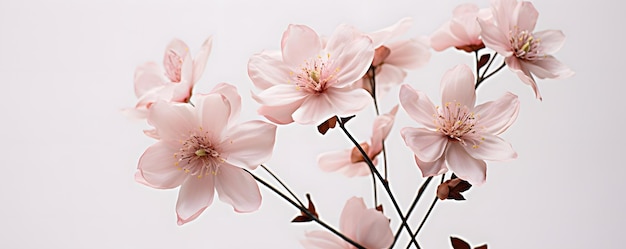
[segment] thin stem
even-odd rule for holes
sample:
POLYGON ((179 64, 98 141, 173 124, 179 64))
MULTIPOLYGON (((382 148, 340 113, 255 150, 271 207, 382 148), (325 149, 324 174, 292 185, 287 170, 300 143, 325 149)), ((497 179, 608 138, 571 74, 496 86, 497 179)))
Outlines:
MULTIPOLYGON (((420 187, 414 200, 407 212, 405 219, 409 220, 409 217, 416 206, 421 197, 425 191, 425 190, 433 178, 433 176, 432 176, 430 177, 429 177, 424 181, 420 187)), ((395 235, 394 242, 395 243, 399 237, 401 233, 403 227, 399 227, 395 235)))
POLYGON ((260 166, 274 178, 284 189, 288 191, 291 195, 300 205, 304 207, 305 206, 299 199, 284 183, 272 172, 265 166, 261 164, 260 166))
MULTIPOLYGON (((432 211, 439 198, 436 195, 428 210, 421 222, 414 235, 414 237, 417 237, 418 234, 421 230, 432 211)), ((441 185, 444 181, 445 177, 445 172, 441 177, 441 185)), ((412 244, 409 243, 406 248, 410 248, 410 245, 412 244)))
POLYGON ((478 82, 479 81, 484 78, 485 75, 488 70, 493 62, 494 62, 496 57, 499 54, 495 53, 494 54, 489 61, 483 72, 480 77, 477 77, 477 82, 478 85, 481 82, 478 82))
POLYGON ((486 76, 481 78, 481 80, 476 84, 476 88, 485 80, 487 79, 502 69, 506 64, 506 62, 503 62, 496 70, 490 73, 486 76))
MULTIPOLYGON (((372 172, 371 176, 372 176, 373 191, 374 199, 374 207, 377 207, 378 203, 378 196, 377 191, 376 178, 374 173, 372 172)), ((371 169, 370 170, 371 172, 371 169)))
POLYGON ((478 65, 479 63, 478 50, 475 50, 474 52, 475 56, 476 68, 476 78, 477 82, 479 78, 479 71, 480 69, 478 65))
MULTIPOLYGON (((342 130, 358 149, 365 160, 366 164, 370 167, 370 169, 376 176, 381 182, 389 197, 392 202, 397 213, 401 217, 402 224, 410 235, 414 234, 411 229, 408 225, 404 216, 389 186, 388 182, 384 181, 384 180, 376 168, 367 154, 360 145, 348 131, 345 126, 343 122, 339 119, 338 121, 339 125, 342 130)), ((419 245, 413 236, 411 236, 411 242, 415 244, 419 249, 419 245)))
POLYGON ((376 92, 376 84, 375 80, 376 72, 376 68, 375 66, 371 66, 369 70, 370 72, 371 70, 370 84, 372 91, 372 95, 374 103, 376 114, 377 116, 380 115, 377 101, 376 92))
POLYGON ((315 216, 307 209, 303 206, 295 202, 276 188, 246 169, 242 169, 251 175, 255 180, 274 192, 275 193, 307 215, 310 218, 322 226, 338 236, 347 242, 360 249, 365 249, 365 247, 352 240, 341 233, 315 216))

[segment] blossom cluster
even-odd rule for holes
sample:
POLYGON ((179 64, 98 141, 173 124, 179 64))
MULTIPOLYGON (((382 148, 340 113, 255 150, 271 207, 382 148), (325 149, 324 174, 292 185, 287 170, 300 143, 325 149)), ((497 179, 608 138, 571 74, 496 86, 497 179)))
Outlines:
MULTIPOLYGON (((267 120, 238 121, 242 98, 236 86, 228 83, 217 84, 209 93, 196 93, 193 88, 200 80, 211 51, 213 38, 209 36, 194 57, 184 42, 175 39, 166 47, 162 65, 151 61, 136 68, 134 80, 137 105, 126 112, 135 117, 145 119, 152 128, 143 132, 157 141, 140 156, 135 177, 136 181, 152 188, 163 189, 179 188, 176 212, 179 225, 195 220, 213 201, 216 191, 220 200, 232 206, 236 212, 253 212, 259 208, 262 200, 259 183, 273 191, 300 210, 301 214, 294 222, 316 221, 330 231, 307 231, 301 243, 305 248, 386 248, 395 246, 398 236, 392 233, 388 216, 378 204, 368 208, 361 197, 348 199, 342 212, 338 230, 329 226, 317 216, 312 200, 307 207, 264 164, 272 157, 277 127, 293 123, 316 126, 322 134, 338 125, 355 146, 343 150, 326 152, 318 156, 317 164, 323 172, 342 172, 347 177, 373 176, 386 191, 405 230, 418 249, 417 232, 413 232, 388 186, 391 182, 377 165, 382 161, 387 172, 387 162, 378 155, 386 156, 385 141, 390 134, 400 107, 420 127, 402 127, 400 134, 425 179, 423 187, 435 176, 442 175, 442 184, 436 189, 438 199, 465 199, 460 193, 475 185, 485 184, 487 177, 487 161, 505 161, 515 159, 517 154, 511 145, 500 137, 517 119, 520 104, 517 95, 509 92, 498 98, 481 104, 476 103, 477 88, 504 67, 508 67, 525 84, 530 85, 537 99, 542 98, 535 79, 557 79, 569 77, 574 73, 553 56, 563 45, 565 36, 561 31, 551 30, 534 32, 539 13, 530 2, 513 0, 493 0, 490 8, 481 9, 474 4, 463 4, 454 9, 452 18, 428 37, 402 38, 410 29, 413 19, 405 18, 390 26, 373 32, 364 32, 348 24, 341 25, 328 37, 319 34, 308 25, 289 24, 280 41, 280 50, 266 50, 251 56, 247 66, 249 78, 256 89, 250 96, 260 105, 257 113, 267 120), (440 81, 440 104, 436 104, 424 93, 404 81, 408 73, 428 63, 432 50, 441 51, 451 48, 474 55, 475 69, 463 63, 448 70, 440 81), (377 101, 399 86, 398 105, 373 119, 371 139, 360 143, 351 136, 344 123, 372 103, 379 114, 377 101), (273 187, 253 172, 260 167, 268 172, 290 192, 291 197, 273 187), (447 171, 454 172, 449 180, 443 181, 447 171), (501 61, 501 67, 491 68, 493 61, 501 61)), ((452 238, 453 243, 462 244, 458 238, 452 238)), ((374 180, 374 189, 379 187, 374 180)))

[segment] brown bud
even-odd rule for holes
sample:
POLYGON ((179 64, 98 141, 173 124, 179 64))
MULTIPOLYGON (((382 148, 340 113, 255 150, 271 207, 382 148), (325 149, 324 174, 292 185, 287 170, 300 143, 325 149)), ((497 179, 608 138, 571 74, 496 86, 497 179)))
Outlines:
POLYGON ((470 189, 472 185, 468 182, 459 178, 454 178, 444 182, 438 186, 437 191, 437 197, 441 200, 449 199, 460 200, 465 200, 464 196, 461 193, 466 191, 470 189))
POLYGON ((374 57, 372 62, 372 66, 375 67, 377 67, 383 64, 384 62, 390 54, 390 49, 384 46, 381 46, 375 49, 374 57))

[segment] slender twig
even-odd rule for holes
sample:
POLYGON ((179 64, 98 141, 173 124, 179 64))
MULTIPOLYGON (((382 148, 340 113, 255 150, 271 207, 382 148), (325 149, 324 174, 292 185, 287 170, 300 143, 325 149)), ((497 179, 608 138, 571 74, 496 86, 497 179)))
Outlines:
POLYGON ((291 195, 300 205, 304 207, 305 206, 300 200, 285 184, 272 172, 265 166, 261 164, 260 166, 274 178, 284 189, 288 191, 291 195))
POLYGON ((479 69, 480 71, 479 64, 480 60, 479 62, 478 50, 475 50, 474 52, 475 56, 476 68, 476 80, 478 80, 480 76, 479 69))
POLYGON ((308 209, 303 206, 298 204, 276 188, 246 169, 242 169, 251 175, 255 180, 274 192, 275 193, 307 215, 310 218, 322 226, 341 238, 347 242, 360 249, 365 249, 365 247, 352 240, 341 233, 334 228, 322 221, 317 217, 311 213, 308 209))
POLYGON ((479 80, 484 78, 485 75, 488 70, 493 62, 494 62, 496 57, 499 54, 495 53, 494 54, 489 61, 483 72, 479 78, 477 75, 477 84, 479 84, 479 80))
MULTIPOLYGON (((420 230, 421 230, 432 211, 439 198, 436 195, 428 210, 421 222, 415 233, 413 237, 415 237, 416 238, 420 230)), ((445 174, 442 174, 441 179, 441 184, 443 183, 445 178, 445 174)), ((406 248, 410 248, 410 245, 412 244, 409 243, 406 248)))
POLYGON ((370 84, 372 91, 372 95, 374 103, 376 114, 377 116, 380 115, 377 101, 376 92, 376 84, 375 80, 376 72, 376 68, 375 66, 371 66, 369 70, 370 72, 371 70, 370 84))
MULTIPOLYGON (((344 123, 339 119, 338 121, 339 125, 342 130, 358 149, 365 160, 366 164, 370 167, 370 169, 376 176, 379 179, 387 193, 397 213, 400 217, 402 224, 410 235, 414 235, 411 229, 408 225, 400 208, 389 186, 388 182, 384 181, 384 180, 378 171, 369 157, 360 145, 348 131, 346 128, 344 123)), ((413 236, 411 236, 411 242, 415 244, 419 249, 419 245, 413 236)))
MULTIPOLYGON (((424 181, 420 187, 414 200, 407 212, 405 218, 406 219, 408 220, 412 212, 416 206, 421 197, 425 191, 425 190, 431 181, 433 177, 434 176, 430 176, 424 181)), ((394 243, 395 244, 400 235, 402 230, 402 226, 397 229, 397 230, 395 234, 394 243)))
POLYGON ((503 62, 497 69, 490 73, 486 76, 485 77, 481 77, 480 81, 476 84, 476 88, 485 80, 487 79, 502 69, 506 64, 506 62, 503 62))

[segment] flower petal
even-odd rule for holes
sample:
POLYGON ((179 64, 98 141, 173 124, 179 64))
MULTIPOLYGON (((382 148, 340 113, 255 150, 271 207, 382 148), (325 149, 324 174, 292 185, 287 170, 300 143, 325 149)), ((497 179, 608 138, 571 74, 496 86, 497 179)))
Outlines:
POLYGON ((312 231, 305 233, 306 238, 300 241, 304 248, 309 249, 342 249, 349 248, 349 244, 337 236, 329 232, 323 231, 312 231))
POLYGON ((299 65, 308 59, 318 55, 322 48, 320 39, 317 33, 309 27, 304 25, 300 25, 290 24, 284 33, 281 42, 281 48, 283 60, 287 65, 299 65))
MULTIPOLYGON (((376 74, 376 96, 378 100, 383 99, 388 92, 394 87, 402 83, 406 77, 407 74, 408 73, 401 68, 391 64, 384 64, 378 67, 380 70, 376 74)), ((368 88, 370 83, 368 78, 364 78, 361 84, 368 84, 368 88)))
POLYGON ((505 57, 509 57, 513 55, 513 50, 509 41, 508 35, 503 33, 499 28, 492 23, 481 19, 477 19, 481 28, 481 36, 486 47, 491 48, 499 54, 505 57))
POLYGON ((162 141, 178 143, 182 136, 188 135, 189 131, 197 129, 197 123, 193 108, 190 104, 179 104, 160 101, 157 102, 151 106, 147 119, 149 123, 157 129, 160 137, 162 141))
POLYGON ((397 104, 389 113, 381 115, 376 117, 374 121, 371 142, 371 146, 369 150, 368 155, 375 155, 379 154, 382 150, 384 140, 386 139, 390 132, 393 125, 398 108, 397 104))
POLYGON ((340 231, 349 238, 356 239, 357 233, 359 229, 359 224, 363 214, 367 208, 364 202, 363 198, 357 197, 351 197, 346 203, 342 211, 339 222, 340 226, 340 231))
POLYGON ((374 50, 371 39, 365 35, 361 35, 351 40, 350 39, 341 51, 328 51, 331 59, 334 59, 333 66, 339 67, 339 71, 337 74, 337 83, 329 86, 340 88, 342 88, 354 83, 362 77, 368 70, 372 62, 374 55, 374 50), (336 57, 333 56, 337 53, 336 57))
POLYGON ((474 158, 482 160, 499 161, 504 161, 511 160, 517 158, 517 153, 513 149, 510 144, 499 137, 492 135, 483 135, 479 141, 472 141, 479 146, 463 146, 467 153, 474 158))
POLYGON ((397 66, 406 69, 416 69, 420 67, 425 65, 430 59, 431 55, 427 45, 422 41, 418 39, 410 39, 390 43, 386 46, 392 51, 385 61, 385 63, 397 66))
POLYGON ((361 214, 358 225, 359 224, 355 240, 366 248, 388 248, 393 242, 394 236, 390 228, 389 218, 385 217, 382 213, 374 209, 367 209, 361 214))
POLYGON ((196 82, 199 80, 203 73, 205 69, 207 60, 209 55, 210 55, 212 47, 212 36, 209 36, 204 42, 200 49, 200 50, 193 60, 193 75, 192 82, 196 82))
POLYGON ((470 68, 464 63, 453 68, 445 73, 442 79, 441 84, 442 104, 452 103, 456 102, 461 104, 461 105, 469 107, 470 109, 474 107, 476 97, 474 81, 474 76, 470 68))
POLYGON ((156 87, 162 86, 166 84, 166 81, 164 77, 164 72, 159 65, 153 62, 149 62, 141 65, 136 68, 134 75, 134 83, 135 95, 139 98, 141 97, 156 87))
POLYGON ((301 103, 307 95, 306 91, 296 89, 296 86, 292 85, 280 84, 282 85, 275 85, 263 91, 256 95, 251 96, 258 102, 263 105, 272 106, 277 106, 290 105, 296 103, 301 103))
POLYGON ((483 133, 498 135, 505 131, 509 126, 513 124, 517 117, 519 112, 519 106, 520 104, 517 96, 511 93, 506 93, 497 100, 484 103, 478 106, 474 109, 475 115, 478 119, 478 127, 481 131, 483 133))
POLYGON ((522 61, 523 67, 527 68, 530 72, 539 78, 542 79, 548 78, 553 79, 559 79, 566 78, 571 76, 575 73, 565 65, 552 56, 546 56, 540 60, 532 61, 522 61))
POLYGON ((208 94, 213 94, 215 93, 223 95, 228 101, 230 105, 230 109, 231 111, 230 116, 230 120, 236 120, 239 116, 241 108, 241 97, 238 92, 236 86, 226 83, 220 83, 214 87, 208 94))
POLYGON ((274 123, 279 124, 288 124, 294 122, 292 116, 293 112, 301 106, 302 101, 288 105, 278 106, 261 106, 258 110, 258 114, 262 115, 269 120, 274 123))
MULTIPOLYGON (((148 147, 139 160, 138 167, 138 171, 140 178, 146 182, 150 186, 155 188, 168 189, 180 186, 187 176, 184 172, 178 169, 175 164, 177 160, 173 156, 177 151, 176 149, 169 146, 163 142, 158 142, 148 147)), ((143 181, 137 181, 141 183, 143 181)))
POLYGON ((425 162, 421 160, 416 156, 414 156, 414 159, 418 167, 422 173, 422 176, 425 177, 436 176, 444 173, 448 171, 448 169, 445 164, 445 157, 441 157, 435 161, 431 162, 425 162))
POLYGON ((486 163, 482 160, 476 159, 470 156, 460 144, 454 142, 449 144, 445 157, 449 167, 459 178, 466 180, 473 185, 482 185, 486 180, 486 163))
POLYGON ((312 95, 306 98, 302 104, 292 115, 293 120, 297 123, 302 124, 319 124, 328 119, 336 115, 336 111, 333 107, 326 94, 322 94, 318 95, 312 95))
POLYGON ((267 89, 275 85, 281 84, 285 84, 290 77, 289 73, 291 70, 282 60, 281 54, 278 52, 270 51, 265 51, 251 56, 248 62, 248 75, 256 87, 263 90, 267 89))
POLYGON ((242 123, 229 129, 220 145, 218 146, 227 157, 226 161, 231 164, 242 167, 246 167, 250 169, 254 169, 271 158, 275 142, 276 126, 262 121, 254 120, 242 123))
POLYGON ((403 108, 412 119, 425 126, 425 127, 433 130, 437 128, 435 124, 434 115, 438 114, 438 112, 434 105, 428 97, 423 93, 415 90, 410 86, 405 84, 401 86, 399 93, 400 102, 403 108))
POLYGON ((223 163, 220 166, 216 176, 216 187, 220 200, 233 206, 233 207, 236 212, 245 213, 258 210, 261 204, 261 197, 258 185, 253 177, 249 173, 238 167, 223 163))
POLYGON ((541 48, 543 53, 549 55, 557 52, 563 45, 565 41, 565 36, 563 32, 559 30, 544 30, 546 31, 535 32, 534 35, 536 39, 540 39, 541 48))
POLYGON ((541 95, 540 95, 538 87, 533 77, 530 72, 521 61, 514 56, 505 58, 505 62, 509 69, 513 71, 524 84, 531 86, 535 94, 537 99, 542 99, 541 95))
POLYGON ((199 99, 198 108, 198 113, 200 113, 200 127, 202 131, 207 132, 210 140, 216 142, 220 140, 230 118, 231 110, 230 102, 221 94, 214 93, 201 96, 199 99))
POLYGON ((334 88, 334 87, 326 90, 324 94, 327 100, 331 105, 336 115, 343 117, 349 116, 355 114, 364 108, 371 103, 371 97, 367 91, 359 88, 355 89, 345 88, 334 88))
POLYGON ((348 149, 346 150, 326 152, 321 154, 317 157, 317 161, 318 165, 322 171, 329 172, 334 172, 348 167, 352 164, 350 158, 352 149, 348 149))
POLYGON ((442 156, 447 144, 448 144, 448 139, 440 133, 422 128, 416 128, 406 127, 401 130, 401 134, 406 144, 415 154, 421 160, 427 162, 432 162, 438 159, 442 156))
POLYGON ((187 178, 187 179, 182 185, 180 189, 176 206, 176 211, 178 218, 178 225, 182 225, 195 219, 212 203, 215 190, 214 186, 215 182, 213 175, 209 175, 201 178, 192 176, 187 178))
POLYGON ((526 30, 530 32, 534 30, 538 16, 538 12, 532 3, 528 1, 523 1, 519 3, 516 9, 516 13, 514 13, 514 18, 517 18, 517 26, 520 31, 526 30))
POLYGON ((376 48, 384 44, 390 39, 394 38, 403 34, 407 32, 413 24, 413 18, 407 17, 400 20, 394 24, 390 26, 374 32, 368 34, 373 42, 373 47, 376 48))

